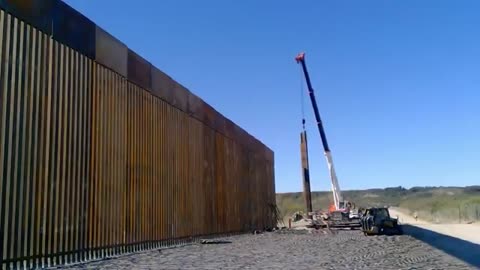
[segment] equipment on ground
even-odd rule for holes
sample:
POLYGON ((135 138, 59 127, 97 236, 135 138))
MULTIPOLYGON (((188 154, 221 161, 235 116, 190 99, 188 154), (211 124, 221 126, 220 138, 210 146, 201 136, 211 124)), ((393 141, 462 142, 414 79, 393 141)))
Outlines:
POLYGON ((398 219, 391 217, 388 208, 384 207, 374 207, 372 208, 367 208, 361 218, 361 226, 362 230, 365 235, 377 235, 381 234, 390 235, 399 235, 403 234, 403 229, 398 223, 398 219))
POLYGON ((332 226, 336 226, 359 227, 360 225, 358 211, 355 207, 355 205, 350 202, 343 200, 333 162, 332 155, 327 140, 324 128, 321 119, 313 89, 307 69, 305 61, 305 53, 300 53, 295 59, 302 67, 303 72, 307 84, 309 95, 314 112, 315 117, 320 135, 331 179, 331 184, 334 203, 329 210, 329 216, 328 220, 332 222, 332 226))

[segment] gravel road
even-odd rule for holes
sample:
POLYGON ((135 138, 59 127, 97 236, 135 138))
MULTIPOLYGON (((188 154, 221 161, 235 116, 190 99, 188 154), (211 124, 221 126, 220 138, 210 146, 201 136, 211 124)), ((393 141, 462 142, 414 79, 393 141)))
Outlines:
POLYGON ((231 243, 205 245, 197 243, 177 248, 158 250, 123 256, 118 258, 71 266, 63 269, 298 269, 444 269, 476 269, 462 261, 409 236, 378 236, 366 237, 359 231, 337 231, 333 234, 313 233, 306 231, 281 230, 274 232, 255 235, 249 234, 235 236, 221 239, 231 241, 231 243))
POLYGON ((432 224, 428 222, 424 221, 420 219, 416 220, 411 216, 407 214, 407 210, 402 209, 398 208, 390 208, 390 214, 394 217, 399 217, 401 223, 414 225, 414 226, 426 229, 439 233, 450 236, 470 242, 476 244, 480 244, 480 224, 432 224))

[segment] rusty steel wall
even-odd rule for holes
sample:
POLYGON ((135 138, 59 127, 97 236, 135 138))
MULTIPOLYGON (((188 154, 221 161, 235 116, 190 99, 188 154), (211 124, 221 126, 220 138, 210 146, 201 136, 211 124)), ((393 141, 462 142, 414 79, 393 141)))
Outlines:
POLYGON ((3 266, 10 265, 30 267, 34 262, 36 266, 48 265, 53 256, 63 255, 61 262, 67 257, 71 260, 79 258, 79 254, 84 248, 86 227, 85 212, 88 206, 85 191, 89 183, 90 138, 91 132, 90 110, 91 98, 93 61, 3 11, 0 11, 0 137, 0 256, 3 266))
POLYGON ((14 1, 0 0, 0 146, 0 259, 2 268, 22 268, 43 267, 107 257, 123 253, 193 241, 201 237, 261 230, 276 225, 270 207, 276 203, 273 169, 273 152, 256 139, 195 95, 83 16, 59 1, 22 0, 14 1), (48 28, 56 22, 65 22, 61 28, 48 28), (27 7, 37 7, 36 12, 27 7))

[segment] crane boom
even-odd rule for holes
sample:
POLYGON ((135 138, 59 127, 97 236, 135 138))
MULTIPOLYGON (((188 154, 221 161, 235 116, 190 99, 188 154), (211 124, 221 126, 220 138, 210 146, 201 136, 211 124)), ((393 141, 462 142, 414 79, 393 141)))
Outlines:
POLYGON ((314 112, 315 117, 320 135, 324 151, 324 154, 326 158, 330 176, 331 180, 331 184, 334 202, 335 207, 337 210, 344 207, 339 205, 343 200, 341 192, 336 174, 332 156, 327 140, 324 128, 321 119, 316 100, 313 87, 312 87, 305 61, 305 53, 301 53, 294 59, 301 64, 302 68, 306 81, 309 93, 310 98, 314 112))

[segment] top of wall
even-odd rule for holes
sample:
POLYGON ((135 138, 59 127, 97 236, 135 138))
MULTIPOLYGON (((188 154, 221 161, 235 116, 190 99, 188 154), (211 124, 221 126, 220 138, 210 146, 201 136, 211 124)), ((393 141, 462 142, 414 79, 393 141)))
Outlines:
POLYGON ((116 38, 61 0, 0 0, 0 8, 51 36, 56 40, 78 51, 88 57, 120 74, 141 87, 175 107, 181 110, 219 132, 257 153, 264 153, 266 158, 273 161, 273 152, 261 142, 224 116, 207 103, 129 48, 116 38))

